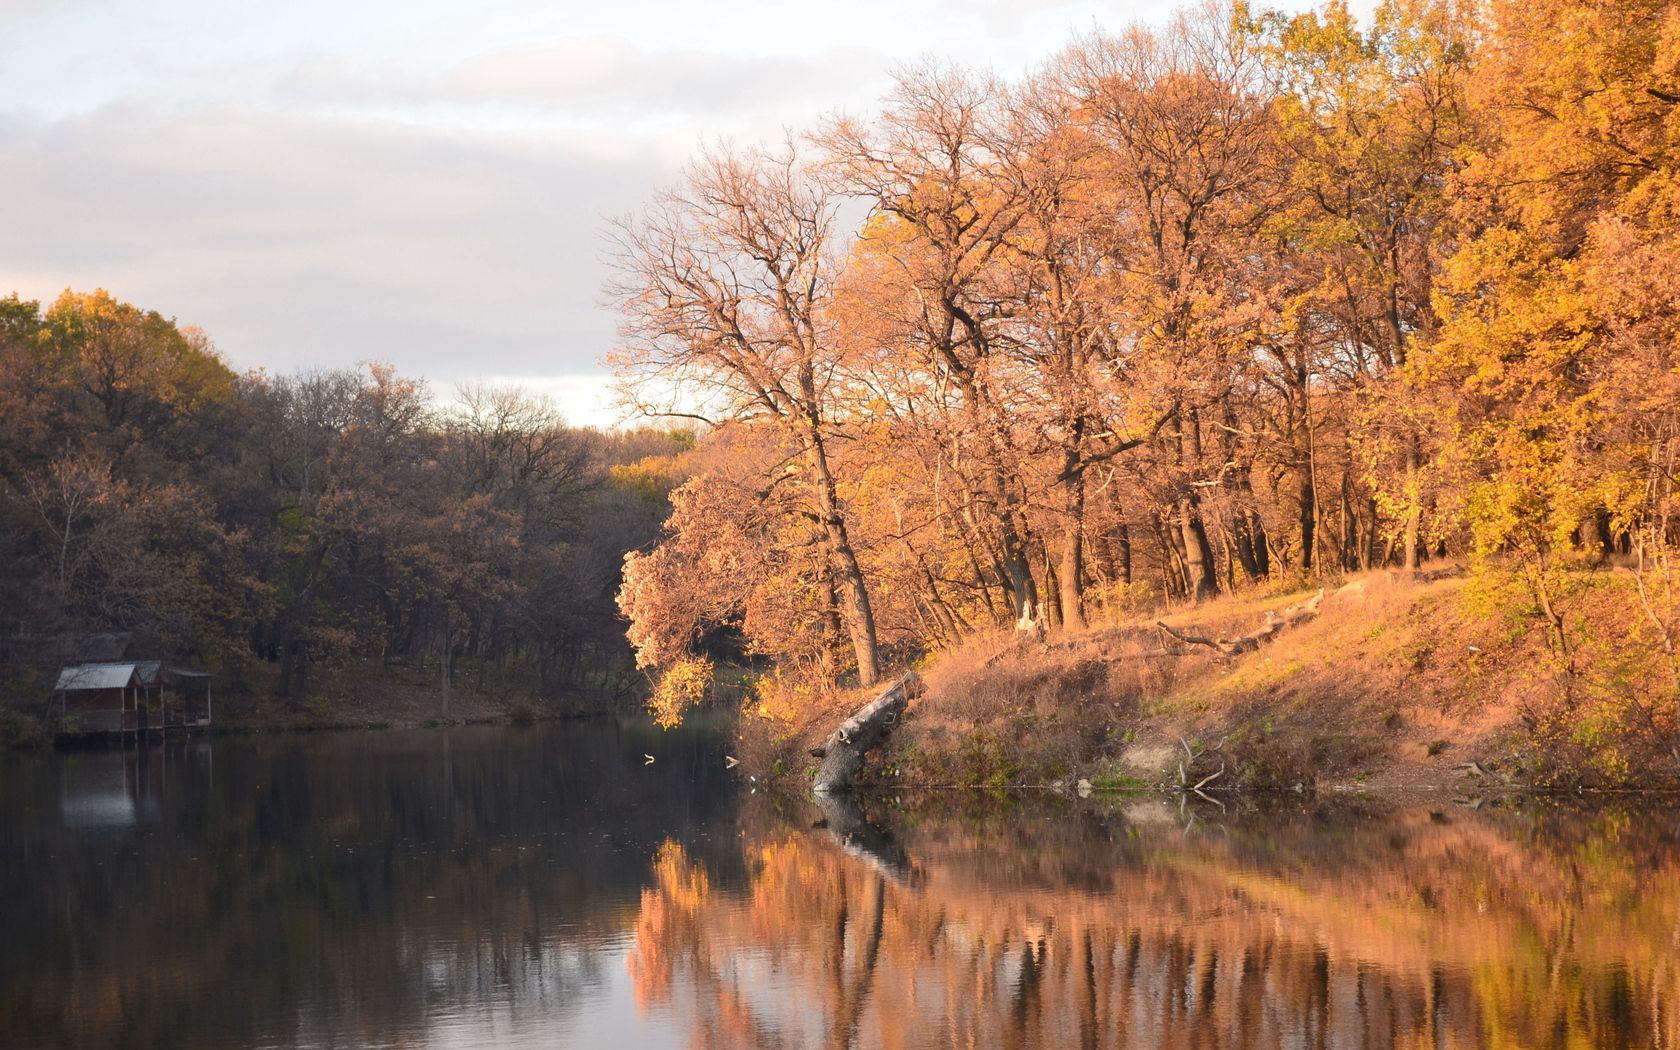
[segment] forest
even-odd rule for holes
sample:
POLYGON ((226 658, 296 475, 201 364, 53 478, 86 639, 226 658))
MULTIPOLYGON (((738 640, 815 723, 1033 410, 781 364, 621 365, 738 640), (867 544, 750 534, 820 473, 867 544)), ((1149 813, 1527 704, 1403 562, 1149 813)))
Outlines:
POLYGON ((666 512, 672 457, 690 442, 684 431, 599 431, 568 427, 553 404, 515 389, 469 384, 447 399, 382 362, 282 376, 232 372, 202 332, 107 294, 67 292, 46 307, 14 296, 0 301, 0 688, 24 712, 38 713, 60 664, 86 658, 99 639, 122 638, 131 657, 166 659, 217 672, 236 712, 265 706, 327 719, 362 684, 399 669, 430 684, 438 718, 449 718, 449 690, 495 695, 536 713, 593 708, 636 697, 639 684, 613 603, 625 550, 652 541, 666 512))
POLYGON ((764 710, 790 710, 836 681, 873 684, 885 671, 1013 623, 1061 633, 1233 593, 1301 589, 1369 569, 1428 579, 1432 564, 1469 568, 1488 619, 1546 637, 1546 673, 1564 682, 1588 670, 1583 637, 1603 630, 1580 599, 1589 574, 1620 581, 1628 642, 1662 667, 1663 704, 1638 710, 1672 728, 1680 677, 1673 641, 1680 604, 1672 572, 1680 350, 1680 7, 1663 2, 1385 0, 1363 15, 1336 1, 1300 14, 1212 3, 1163 23, 1081 35, 1018 79, 935 60, 903 69, 873 115, 835 115, 769 146, 712 145, 695 154, 682 178, 614 227, 614 294, 624 322, 615 361, 628 399, 652 414, 704 422, 659 545, 630 555, 621 597, 640 665, 658 677, 655 708, 668 719, 706 695, 726 628, 777 666, 758 686, 764 710))
POLYGON ((1376 570, 1408 581, 1468 570, 1464 619, 1544 642, 1542 677, 1568 705, 1593 688, 1615 701, 1569 723, 1587 747, 1599 718, 1642 724, 1664 753, 1680 738, 1680 592, 1672 564, 1680 371, 1680 8, 1661 2, 1385 0, 1366 14, 1337 1, 1300 13, 1210 2, 1156 24, 1078 35, 1029 74, 1013 78, 932 58, 904 68, 872 114, 836 114, 767 144, 710 144, 641 209, 609 223, 606 254, 621 336, 608 360, 637 429, 579 430, 543 397, 478 384, 444 395, 380 362, 282 376, 232 371, 202 331, 98 291, 0 306, 0 690, 26 707, 47 696, 53 671, 99 637, 216 672, 258 705, 324 719, 365 681, 427 682, 447 718, 452 687, 543 712, 650 695, 661 721, 729 691, 783 720, 898 669, 1020 625, 1056 638, 1239 595, 1289 594, 1376 570))

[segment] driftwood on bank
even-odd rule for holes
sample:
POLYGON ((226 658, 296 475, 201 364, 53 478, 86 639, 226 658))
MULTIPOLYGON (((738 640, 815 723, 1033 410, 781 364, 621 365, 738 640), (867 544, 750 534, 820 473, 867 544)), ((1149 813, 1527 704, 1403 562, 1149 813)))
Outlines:
POLYGON ((1196 645, 1211 648, 1228 657, 1257 650, 1261 644, 1270 640, 1287 627, 1295 626, 1312 619, 1316 616, 1325 596, 1325 591, 1321 588, 1312 598, 1277 612, 1268 611, 1264 624, 1256 630, 1233 639, 1211 638, 1179 631, 1158 620, 1157 627, 1171 637, 1188 645, 1196 645))
POLYGON ((821 751, 823 760, 813 782, 813 789, 819 796, 848 791, 862 768, 866 754, 881 743, 895 725, 910 699, 920 694, 922 687, 921 678, 914 672, 909 672, 898 679, 874 700, 857 710, 828 737, 821 751))

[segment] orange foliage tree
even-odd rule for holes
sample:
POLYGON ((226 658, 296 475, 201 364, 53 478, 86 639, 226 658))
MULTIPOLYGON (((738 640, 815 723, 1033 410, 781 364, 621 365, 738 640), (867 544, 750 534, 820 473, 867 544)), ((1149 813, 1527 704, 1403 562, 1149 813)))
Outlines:
MULTIPOLYGON (((843 522, 845 545, 820 537, 829 578, 867 598, 889 656, 953 645, 977 629, 1009 622, 1074 630, 1139 604, 1198 600, 1246 581, 1281 583, 1385 565, 1410 574, 1429 558, 1468 558, 1480 572, 1520 579, 1570 678, 1581 670, 1564 605, 1583 565, 1625 560, 1645 628, 1636 644, 1657 655, 1680 702, 1680 586, 1666 568, 1678 535, 1673 499, 1680 386, 1680 239, 1680 8, 1655 0, 1619 5, 1385 0, 1363 19, 1338 0, 1302 14, 1206 4, 1158 26, 1085 35, 1018 83, 935 63, 906 69, 875 115, 830 117, 808 137, 818 156, 784 222, 823 202, 822 243, 835 246, 842 199, 861 209, 845 259, 823 256, 818 423, 754 429, 766 464, 821 444, 827 471, 799 470, 804 500, 782 500, 767 483, 732 512, 784 548, 802 542, 798 515, 843 522)), ((629 298, 630 379, 669 378, 649 362, 726 376, 734 417, 799 419, 801 409, 742 385, 758 358, 720 365, 711 323, 646 325, 681 297, 629 298)), ((660 226, 662 269, 718 250, 722 219, 660 226)), ((820 586, 779 590, 814 623, 828 599, 820 586)), ((763 619, 746 631, 762 653, 792 652, 763 619)), ((659 636, 657 604, 631 604, 635 632, 659 636)), ((783 352, 796 341, 761 327, 743 339, 783 352)), ((1645 709, 1644 722, 1671 737, 1676 713, 1645 709)), ((657 550, 636 571, 660 576, 657 550)), ((671 551, 705 546, 672 533, 671 551)))

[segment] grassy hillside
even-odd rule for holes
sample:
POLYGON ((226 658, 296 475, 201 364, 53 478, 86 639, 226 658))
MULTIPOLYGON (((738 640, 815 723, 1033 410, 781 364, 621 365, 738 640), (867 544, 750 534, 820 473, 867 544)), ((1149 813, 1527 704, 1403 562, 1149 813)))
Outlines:
MULTIPOLYGON (((988 634, 929 661, 922 671, 929 688, 875 762, 875 777, 885 783, 993 787, 1089 780, 1097 789, 1173 786, 1215 775, 1208 790, 1342 790, 1386 795, 1481 794, 1517 787, 1553 789, 1673 786, 1678 771, 1672 666, 1626 572, 1582 571, 1571 576, 1564 652, 1535 610, 1510 588, 1447 569, 1428 579, 1402 581, 1383 572, 1356 577, 1328 590, 1315 619, 1284 630, 1256 651, 1233 656, 1176 641, 1158 628, 1155 615, 1042 641, 1008 633, 988 634)), ((1312 591, 1273 591, 1228 598, 1159 617, 1181 633, 1230 638, 1250 632, 1276 611, 1303 601, 1312 591)), ((760 753, 792 772, 810 763, 804 755, 859 697, 849 696, 787 731, 757 730, 760 753)))

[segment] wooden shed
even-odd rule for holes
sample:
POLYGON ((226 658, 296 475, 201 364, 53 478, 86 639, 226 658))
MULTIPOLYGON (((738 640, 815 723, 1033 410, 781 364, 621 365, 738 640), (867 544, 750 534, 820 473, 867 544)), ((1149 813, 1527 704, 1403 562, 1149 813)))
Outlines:
POLYGON ((140 732, 209 727, 212 713, 211 675, 167 666, 155 661, 93 662, 62 667, 55 687, 51 710, 58 732, 65 735, 140 732))

